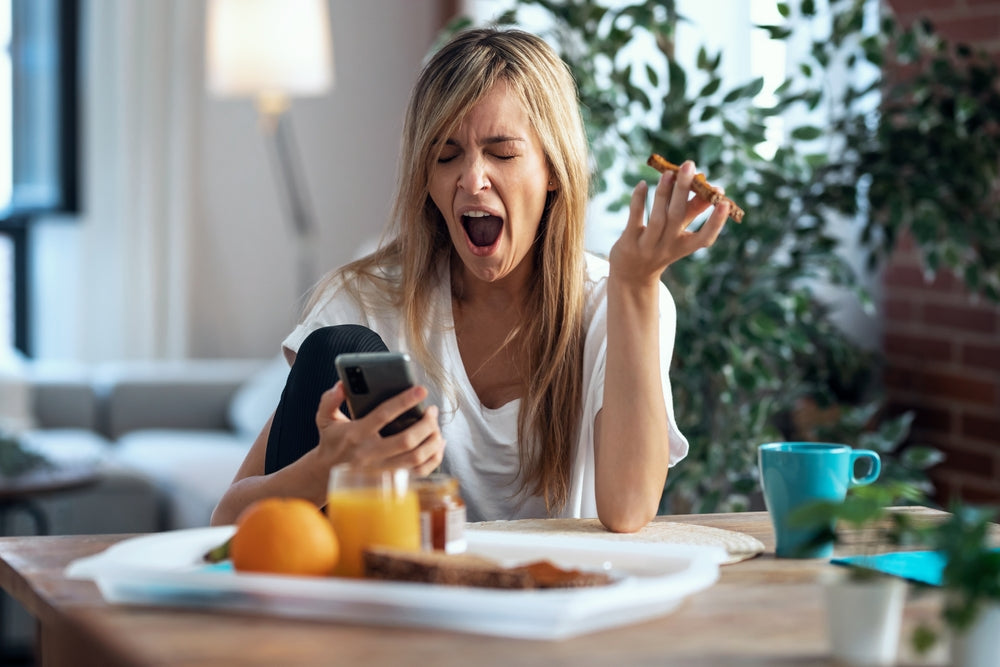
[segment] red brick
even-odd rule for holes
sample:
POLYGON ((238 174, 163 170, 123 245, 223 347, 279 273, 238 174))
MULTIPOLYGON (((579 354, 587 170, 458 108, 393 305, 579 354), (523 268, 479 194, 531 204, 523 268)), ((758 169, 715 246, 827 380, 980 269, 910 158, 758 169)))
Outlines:
POLYGON ((997 332, 997 314, 994 308, 984 306, 980 307, 959 305, 925 304, 923 311, 923 318, 926 323, 944 326, 957 331, 966 331, 990 334, 997 332))
POLYGON ((942 470, 939 467, 932 470, 928 475, 931 480, 935 490, 933 500, 939 505, 946 508, 953 501, 961 498, 961 485, 958 479, 954 475, 942 470))
POLYGON ((998 13, 1000 13, 1000 2, 997 0, 965 0, 966 5, 970 7, 981 7, 993 9, 998 13))
POLYGON ((917 256, 917 246, 912 234, 907 231, 905 231, 898 235, 896 239, 893 251, 894 255, 904 253, 913 256, 917 256))
POLYGON ((941 270, 932 275, 924 270, 923 266, 898 263, 894 263, 887 268, 884 275, 884 283, 888 286, 911 287, 925 290, 929 289, 939 292, 950 292, 964 291, 964 284, 952 272, 941 270))
POLYGON ((966 476, 988 478, 992 478, 994 458, 985 453, 952 447, 948 448, 938 445, 945 457, 939 468, 943 471, 955 472, 960 471, 966 474, 966 476))
POLYGON ((966 414, 961 416, 961 434, 966 437, 973 438, 996 443, 1000 451, 1000 418, 992 418, 966 414))
POLYGON ((888 286, 909 287, 926 288, 929 284, 922 269, 918 266, 913 265, 893 264, 886 269, 883 280, 884 284, 888 286))
POLYGON ((952 501, 960 499, 967 503, 978 504, 995 504, 1000 502, 1000 481, 987 479, 969 477, 962 474, 935 470, 929 475, 935 487, 934 501, 946 509, 952 501))
POLYGON ((890 357, 902 357, 915 358, 930 361, 951 361, 953 357, 951 340, 913 334, 886 334, 883 344, 885 354, 890 357))
POLYGON ((994 344, 986 344, 964 343, 961 347, 961 353, 960 358, 963 365, 1000 372, 1000 343, 994 344))
POLYGON ((953 426, 953 419, 950 411, 925 405, 914 408, 914 419, 912 428, 918 430, 931 430, 946 433, 951 433, 953 426))
POLYGON ((911 301, 904 299, 888 297, 884 300, 882 307, 884 315, 887 320, 899 322, 909 322, 917 319, 917 309, 911 301))
POLYGON ((981 15, 944 20, 934 21, 935 31, 942 36, 950 40, 961 43, 971 44, 996 40, 1000 32, 1000 13, 993 15, 981 15))
POLYGON ((955 399, 992 407, 996 403, 997 389, 996 383, 943 372, 930 372, 891 366, 883 374, 887 386, 911 393, 919 393, 932 400, 934 397, 955 399))
POLYGON ((903 26, 909 26, 917 16, 933 18, 938 12, 950 10, 956 6, 955 0, 889 0, 889 4, 893 11, 894 15, 903 26))

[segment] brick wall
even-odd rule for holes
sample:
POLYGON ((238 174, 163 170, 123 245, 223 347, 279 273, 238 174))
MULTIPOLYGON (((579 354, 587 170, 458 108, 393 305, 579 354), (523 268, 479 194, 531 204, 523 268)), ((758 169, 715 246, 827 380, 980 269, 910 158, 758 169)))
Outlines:
MULTIPOLYGON (((885 378, 890 404, 894 410, 912 409, 916 412, 912 441, 936 445, 948 458, 932 472, 941 503, 956 495, 970 502, 1000 502, 1000 306, 971 297, 959 278, 948 272, 941 272, 931 280, 926 279, 911 238, 902 237, 885 269, 883 281, 884 350, 887 360, 885 378)), ((920 16, 931 20, 937 32, 946 38, 986 49, 1000 61, 1000 0, 887 0, 898 19, 905 24, 920 16)))

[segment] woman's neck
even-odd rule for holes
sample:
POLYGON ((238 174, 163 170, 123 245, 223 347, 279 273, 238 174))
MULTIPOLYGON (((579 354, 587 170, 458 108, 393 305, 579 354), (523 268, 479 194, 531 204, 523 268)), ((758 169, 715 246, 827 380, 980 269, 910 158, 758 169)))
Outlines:
POLYGON ((487 308, 498 311, 520 310, 529 292, 533 273, 533 263, 530 257, 526 257, 512 273, 496 281, 488 282, 478 279, 468 270, 457 256, 453 254, 451 264, 451 287, 453 302, 459 307, 465 309, 487 308))

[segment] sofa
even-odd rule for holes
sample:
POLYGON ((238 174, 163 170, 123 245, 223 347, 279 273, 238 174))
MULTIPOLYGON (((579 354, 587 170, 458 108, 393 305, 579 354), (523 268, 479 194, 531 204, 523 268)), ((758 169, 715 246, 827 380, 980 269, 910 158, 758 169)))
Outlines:
MULTIPOLYGON (((94 466, 99 474, 97 484, 31 500, 44 513, 50 534, 126 533, 158 531, 207 526, 214 508, 279 399, 289 369, 283 358, 113 362, 96 364, 28 362, 10 357, 0 361, 0 428, 19 433, 22 444, 61 466, 94 466)), ((5 610, 0 646, 30 644, 32 628, 26 615, 15 608, 5 610)), ((29 514, 8 507, 4 519, 7 535, 33 535, 37 527, 29 514)))
POLYGON ((152 361, 115 362, 92 365, 39 363, 25 365, 21 374, 31 410, 27 423, 20 424, 21 442, 59 465, 92 465, 97 467, 101 481, 92 487, 39 500, 49 519, 52 534, 156 531, 209 525, 211 513, 279 398, 287 372, 285 361, 277 359, 152 361))

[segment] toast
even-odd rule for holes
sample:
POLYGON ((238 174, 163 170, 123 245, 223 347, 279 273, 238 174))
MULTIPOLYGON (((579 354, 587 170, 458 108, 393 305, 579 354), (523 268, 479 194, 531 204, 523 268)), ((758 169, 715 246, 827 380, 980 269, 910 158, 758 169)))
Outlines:
MULTIPOLYGON (((703 173, 697 173, 692 182, 691 189, 698 196, 714 205, 724 201, 730 204, 729 217, 739 224, 743 220, 744 210, 735 204, 732 200, 725 196, 722 190, 708 183, 703 173)), ((661 173, 668 171, 677 172, 680 168, 654 152, 647 160, 647 164, 661 173)))
POLYGON ((514 590, 530 589, 589 587, 609 584, 613 581, 609 575, 599 572, 589 572, 561 568, 547 561, 538 561, 515 567, 504 567, 490 559, 472 554, 447 554, 441 551, 425 552, 411 552, 381 547, 373 547, 365 550, 363 557, 365 577, 373 579, 514 590))

